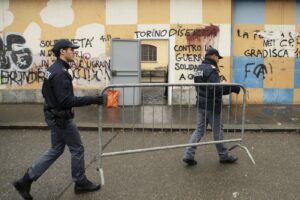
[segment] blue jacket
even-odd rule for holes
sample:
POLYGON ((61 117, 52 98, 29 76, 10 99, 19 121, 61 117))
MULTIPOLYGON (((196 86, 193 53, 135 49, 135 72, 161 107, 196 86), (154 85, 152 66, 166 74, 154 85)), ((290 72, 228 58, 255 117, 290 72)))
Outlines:
POLYGON ((47 110, 52 109, 61 110, 65 110, 73 108, 71 107, 76 107, 93 104, 98 104, 100 97, 96 96, 90 96, 78 97, 74 96, 74 94, 71 75, 68 72, 70 65, 64 61, 58 58, 48 69, 45 73, 44 81, 42 88, 42 93, 45 100, 44 109, 47 110))
MULTIPOLYGON (((238 86, 196 86, 197 96, 197 103, 200 108, 205 109, 212 111, 220 115, 222 103, 222 95, 227 95, 232 92, 239 93, 240 89, 238 86)), ((216 62, 208 58, 205 58, 205 59, 200 66, 199 64, 197 71, 195 72, 194 81, 196 83, 220 83, 221 81, 217 64, 216 62)))

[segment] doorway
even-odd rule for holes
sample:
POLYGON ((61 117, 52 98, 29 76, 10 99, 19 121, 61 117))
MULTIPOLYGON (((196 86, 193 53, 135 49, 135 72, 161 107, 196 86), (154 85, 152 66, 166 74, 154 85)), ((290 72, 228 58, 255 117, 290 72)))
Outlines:
MULTIPOLYGON (((166 40, 160 39, 153 40, 141 40, 141 83, 168 83, 169 49, 169 41, 165 39, 166 40)), ((161 87, 146 87, 142 89, 143 98, 143 102, 145 105, 150 104, 167 104, 167 99, 168 95, 167 92, 167 88, 161 87)))

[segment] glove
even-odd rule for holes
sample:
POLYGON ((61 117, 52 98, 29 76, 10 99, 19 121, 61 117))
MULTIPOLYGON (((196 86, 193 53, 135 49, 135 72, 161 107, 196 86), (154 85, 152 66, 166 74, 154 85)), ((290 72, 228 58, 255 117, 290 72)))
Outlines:
POLYGON ((94 104, 103 105, 103 96, 94 96, 96 97, 91 97, 91 104, 94 104))

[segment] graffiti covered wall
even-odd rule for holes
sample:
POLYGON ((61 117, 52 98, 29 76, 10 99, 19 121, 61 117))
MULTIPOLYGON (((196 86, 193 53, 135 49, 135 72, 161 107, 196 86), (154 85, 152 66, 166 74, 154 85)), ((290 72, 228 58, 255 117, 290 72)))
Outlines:
POLYGON ((232 81, 244 84, 249 92, 249 102, 263 104, 281 103, 285 104, 300 103, 300 78, 299 51, 300 37, 299 33, 300 11, 300 2, 295 0, 280 1, 268 0, 244 1, 234 0, 233 33, 233 52, 232 81))
POLYGON ((67 38, 81 47, 76 51, 76 58, 70 71, 76 91, 93 91, 109 84, 111 78, 110 43, 112 38, 150 40, 161 39, 168 40, 169 78, 169 83, 188 83, 193 82, 194 73, 198 65, 202 62, 205 50, 211 46, 217 48, 224 57, 219 64, 221 72, 229 82, 243 83, 249 91, 248 103, 300 103, 300 65, 298 60, 299 54, 299 37, 300 7, 298 1, 256 0, 249 1, 235 0, 191 0, 187 1, 183 0, 92 0, 88 1, 72 0, 29 0, 25 1, 17 0, 0 0, 0 102, 13 102, 16 98, 19 102, 26 101, 42 101, 40 90, 45 71, 55 59, 50 50, 57 38, 67 38), (37 99, 27 98, 26 91, 34 91, 37 99))
POLYGON ((219 48, 222 54, 226 56, 223 64, 229 77, 230 49, 230 18, 231 0, 215 1, 224 5, 228 10, 220 10, 219 14, 211 16, 210 11, 215 10, 214 4, 207 0, 191 0, 188 5, 184 0, 166 0, 162 1, 140 0, 126 0, 122 1, 102 0, 81 1, 77 0, 41 0, 37 1, 3 0, 1 4, 0 27, 1 31, 0 40, 0 89, 2 93, 2 102, 7 100, 3 100, 4 93, 16 94, 21 91, 35 90, 39 94, 45 71, 55 59, 50 50, 53 46, 56 39, 67 38, 81 47, 76 52, 76 58, 69 73, 73 76, 73 83, 76 90, 87 90, 98 89, 108 84, 110 80, 110 42, 112 38, 141 39, 168 39, 169 49, 169 82, 178 83, 192 82, 195 68, 203 59, 204 51, 210 46, 219 48))

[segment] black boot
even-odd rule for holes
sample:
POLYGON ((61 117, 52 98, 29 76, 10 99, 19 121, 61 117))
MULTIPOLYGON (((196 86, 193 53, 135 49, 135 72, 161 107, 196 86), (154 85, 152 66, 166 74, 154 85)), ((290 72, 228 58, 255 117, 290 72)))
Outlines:
POLYGON ((101 188, 101 184, 97 185, 93 183, 87 179, 83 180, 85 181, 80 182, 76 182, 75 185, 75 193, 78 194, 83 193, 96 191, 100 189, 101 188))
POLYGON ((197 161, 193 159, 188 159, 184 158, 183 161, 184 162, 189 166, 197 165, 197 161))
POLYGON ((32 200, 33 198, 30 194, 31 185, 33 181, 29 176, 27 171, 24 176, 20 179, 14 182, 13 184, 15 188, 19 193, 25 200, 32 200))
POLYGON ((235 162, 239 159, 236 157, 231 155, 226 158, 227 159, 220 160, 220 163, 227 164, 232 164, 237 163, 235 162))

